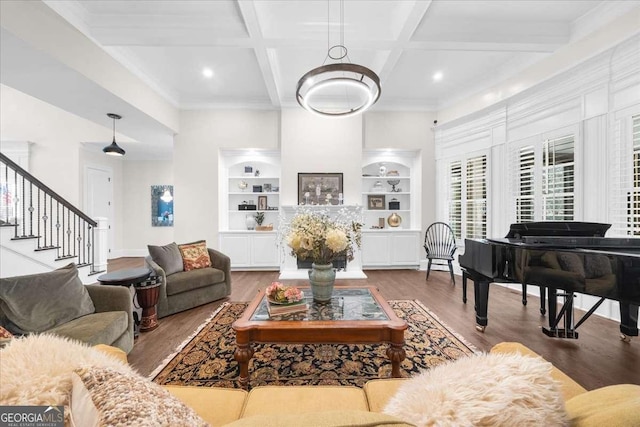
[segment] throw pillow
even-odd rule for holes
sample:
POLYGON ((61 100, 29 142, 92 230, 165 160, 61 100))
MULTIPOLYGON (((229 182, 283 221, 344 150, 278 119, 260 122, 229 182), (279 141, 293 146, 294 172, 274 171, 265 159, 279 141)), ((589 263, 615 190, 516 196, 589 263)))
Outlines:
POLYGON ((65 406, 65 425, 70 425, 68 418, 69 411, 69 398, 72 388, 72 374, 74 370, 83 366, 106 366, 124 372, 131 372, 131 367, 118 358, 75 340, 49 334, 34 334, 14 339, 0 352, 0 405, 39 405, 65 406))
POLYGON ((188 271, 196 269, 211 267, 211 262, 205 241, 203 240, 191 243, 178 245, 183 260, 184 270, 188 271))
POLYGON ((148 245, 148 250, 152 260, 162 268, 167 276, 179 272, 183 271, 183 261, 181 253, 176 243, 174 242, 164 246, 158 246, 148 245))
POLYGON ((550 375, 552 365, 542 359, 515 354, 480 354, 456 360, 450 364, 441 365, 424 372, 401 385, 397 393, 388 403, 383 412, 419 426, 432 426, 447 427, 460 426, 527 427, 567 425, 567 417, 558 383, 550 375))
POLYGON ((79 278, 76 266, 72 263, 57 270, 45 273, 5 278, 0 279, 0 309, 4 314, 8 321, 5 326, 13 333, 22 334, 33 332, 42 332, 82 316, 95 312, 95 307, 87 291, 79 278))
POLYGON ((559 252, 557 256, 558 261, 562 270, 572 272, 584 277, 585 275, 584 265, 581 257, 575 253, 565 252, 559 252))
POLYGON ((102 367, 84 367, 76 370, 72 378, 73 388, 71 400, 71 411, 74 424, 78 426, 100 425, 107 426, 125 425, 146 426, 207 426, 206 422, 199 417, 196 413, 160 386, 135 373, 122 373, 110 368, 102 367))
POLYGON ((14 337, 12 333, 5 329, 4 327, 0 326, 0 348, 1 348, 8 344, 13 337, 14 337))

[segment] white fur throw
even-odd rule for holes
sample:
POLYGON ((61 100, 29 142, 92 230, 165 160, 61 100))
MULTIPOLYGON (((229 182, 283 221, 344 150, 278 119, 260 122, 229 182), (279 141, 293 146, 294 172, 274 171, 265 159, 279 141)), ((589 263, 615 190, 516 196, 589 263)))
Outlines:
POLYGON ((495 427, 539 427, 564 426, 569 424, 559 386, 550 376, 552 365, 542 359, 515 354, 478 354, 433 368, 407 381, 389 402, 383 412, 419 426, 446 427, 488 426, 495 427))
POLYGON ((133 372, 132 368, 121 361, 107 354, 74 340, 53 335, 44 334, 40 335, 35 334, 20 338, 13 339, 8 346, 0 351, 0 405, 65 405, 65 423, 69 418, 69 398, 72 388, 72 374, 75 369, 88 366, 110 367, 119 372, 133 372))

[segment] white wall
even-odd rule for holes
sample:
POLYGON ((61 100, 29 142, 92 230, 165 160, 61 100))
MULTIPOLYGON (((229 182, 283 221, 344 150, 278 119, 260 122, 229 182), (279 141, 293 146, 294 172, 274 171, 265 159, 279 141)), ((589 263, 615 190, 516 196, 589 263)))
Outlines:
POLYGON ((428 225, 435 221, 435 141, 432 129, 435 113, 423 112, 372 112, 364 114, 364 149, 383 149, 388 148, 410 150, 421 150, 422 163, 421 167, 420 196, 422 213, 420 223, 421 229, 425 230, 428 225))
POLYGON ((79 209, 83 207, 83 172, 85 164, 96 164, 110 167, 114 173, 114 244, 112 248, 120 248, 122 243, 121 236, 122 215, 120 210, 122 206, 121 170, 123 159, 115 158, 96 153, 90 153, 82 149, 82 141, 111 141, 112 130, 98 125, 4 85, 0 85, 0 150, 3 141, 31 141, 30 149, 29 172, 79 209))
POLYGON ((345 118, 326 118, 312 114, 305 110, 299 108, 282 110, 281 193, 281 205, 298 205, 297 189, 298 181, 298 173, 310 172, 314 173, 328 173, 339 172, 343 173, 343 182, 344 204, 361 204, 361 194, 362 154, 363 127, 361 115, 345 118))
MULTIPOLYGON (((173 160, 159 161, 153 161, 129 161, 125 162, 123 173, 123 187, 127 190, 123 191, 123 214, 125 218, 122 229, 123 237, 122 252, 123 256, 144 256, 148 254, 146 245, 164 245, 174 241, 174 227, 152 227, 151 222, 151 185, 173 185, 174 181, 173 160)), ((174 188, 174 198, 177 192, 174 188)), ((173 221, 180 221, 179 217, 173 221)))
POLYGON ((174 147, 174 212, 175 216, 174 229, 174 238, 177 243, 206 239, 210 247, 218 247, 218 179, 219 149, 259 148, 275 150, 279 148, 280 113, 275 111, 215 110, 213 111, 182 111, 180 121, 180 134, 176 136, 174 147))
POLYGON ((529 89, 573 67, 578 63, 585 61, 638 33, 640 26, 640 7, 636 7, 598 30, 579 40, 561 48, 548 57, 527 68, 513 77, 463 100, 438 112, 439 120, 441 124, 447 123, 493 105, 529 89))

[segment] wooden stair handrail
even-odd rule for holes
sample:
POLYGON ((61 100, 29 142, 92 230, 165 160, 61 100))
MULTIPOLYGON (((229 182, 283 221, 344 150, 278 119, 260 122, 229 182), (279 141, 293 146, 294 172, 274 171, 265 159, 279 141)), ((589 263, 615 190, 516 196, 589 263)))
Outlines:
POLYGON ((8 166, 15 170, 17 173, 38 187, 52 198, 84 220, 92 226, 97 227, 97 222, 78 209, 65 199, 39 180, 10 159, 7 156, 0 152, 0 160, 8 166))

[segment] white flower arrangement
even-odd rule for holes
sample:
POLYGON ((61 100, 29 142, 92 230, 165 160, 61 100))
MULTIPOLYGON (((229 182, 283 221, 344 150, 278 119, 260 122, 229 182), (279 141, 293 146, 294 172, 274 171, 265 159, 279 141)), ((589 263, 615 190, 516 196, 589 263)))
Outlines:
POLYGON ((344 256, 349 260, 353 260, 354 252, 354 247, 361 248, 361 234, 362 222, 357 213, 343 208, 332 215, 325 209, 299 207, 291 220, 288 224, 281 218, 281 223, 279 229, 281 242, 285 242, 291 249, 291 254, 302 260, 307 260, 317 264, 328 264, 337 258, 344 256))

